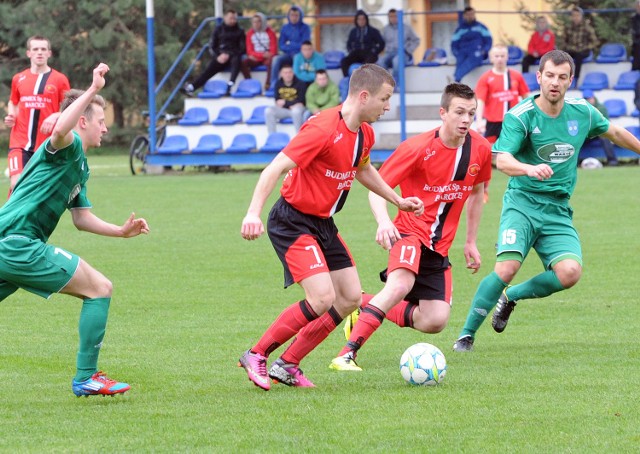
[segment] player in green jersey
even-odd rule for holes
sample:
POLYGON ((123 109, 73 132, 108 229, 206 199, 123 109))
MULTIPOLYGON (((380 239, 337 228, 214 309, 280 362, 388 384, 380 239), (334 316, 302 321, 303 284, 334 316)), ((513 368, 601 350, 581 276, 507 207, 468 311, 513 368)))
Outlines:
POLYGON ((481 281, 474 297, 463 329, 453 348, 457 351, 471 351, 477 331, 490 311, 497 305, 491 324, 496 332, 503 332, 517 301, 532 298, 542 298, 575 285, 582 275, 582 255, 579 237, 572 223, 572 209, 569 202, 577 180, 577 163, 579 151, 586 138, 602 135, 622 147, 640 153, 640 142, 624 128, 611 124, 585 99, 564 97, 572 82, 575 66, 572 58, 565 51, 555 50, 547 53, 541 59, 537 76, 541 89, 541 94, 525 99, 511 109, 504 118, 503 129, 493 148, 498 169, 510 176, 508 186, 504 196, 497 245, 497 261, 493 272, 481 281), (543 264, 545 271, 518 285, 509 286, 532 248, 536 251, 543 264))
POLYGON ((102 62, 94 69, 91 87, 87 91, 69 90, 61 106, 62 112, 50 137, 38 149, 20 177, 9 200, 0 210, 0 302, 20 288, 48 298, 52 293, 62 293, 80 297, 83 301, 79 322, 79 344, 76 375, 72 381, 72 390, 77 396, 112 395, 125 392, 130 389, 128 384, 109 379, 106 375, 97 369, 98 354, 104 337, 113 286, 108 279, 75 254, 46 243, 66 208, 70 210, 73 223, 78 229, 105 236, 128 238, 149 232, 148 222, 132 214, 121 227, 105 222, 90 212, 91 205, 86 195, 86 183, 90 175, 85 153, 88 149, 101 146, 101 138, 107 131, 104 112, 105 100, 97 94, 105 85, 104 77, 110 68, 102 62))

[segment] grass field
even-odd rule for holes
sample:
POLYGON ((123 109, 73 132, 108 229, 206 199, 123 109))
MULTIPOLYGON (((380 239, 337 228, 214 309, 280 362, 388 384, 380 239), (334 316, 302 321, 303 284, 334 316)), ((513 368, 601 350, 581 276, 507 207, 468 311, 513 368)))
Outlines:
MULTIPOLYGON (((575 222, 583 241, 585 265, 582 281, 574 288, 541 300, 520 303, 506 331, 498 336, 487 323, 479 332, 473 354, 458 354, 451 351, 478 283, 492 268, 494 245, 505 177, 495 171, 490 203, 486 205, 479 244, 485 262, 477 276, 465 271, 462 253, 463 229, 450 253, 454 268, 454 304, 449 326, 439 335, 424 335, 386 322, 359 355, 363 373, 337 373, 327 367, 345 341, 339 328, 302 363, 306 374, 318 385, 316 389, 293 389, 276 384, 268 394, 251 385, 235 362, 285 306, 302 297, 299 288, 282 289, 282 270, 266 236, 255 242, 244 242, 238 232, 258 174, 251 172, 130 177, 124 155, 91 157, 92 174, 88 194, 97 215, 120 224, 132 210, 149 221, 152 231, 147 237, 126 240, 103 238, 75 231, 66 214, 50 242, 76 252, 114 282, 114 294, 100 367, 115 378, 131 383, 131 392, 112 398, 76 398, 69 389, 75 362, 79 300, 57 294, 47 301, 21 290, 0 304, 0 452, 442 452, 637 452, 640 445, 639 359, 640 308, 638 294, 638 260, 640 169, 635 166, 581 172, 574 200, 575 222), (403 349, 418 341, 432 342, 445 352, 449 368, 445 383, 433 388, 409 387, 402 379, 397 365, 403 349)), ((375 227, 362 186, 355 185, 347 205, 335 219, 356 260, 364 288, 373 293, 381 287, 376 275, 386 264, 386 254, 374 242, 375 227)), ((540 264, 533 254, 515 282, 540 271, 540 264)))

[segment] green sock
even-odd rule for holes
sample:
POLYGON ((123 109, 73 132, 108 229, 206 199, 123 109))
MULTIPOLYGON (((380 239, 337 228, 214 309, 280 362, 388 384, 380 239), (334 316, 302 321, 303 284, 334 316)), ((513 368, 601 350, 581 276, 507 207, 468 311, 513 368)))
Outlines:
POLYGON ((109 307, 111 298, 96 298, 92 299, 84 299, 79 321, 79 348, 77 358, 77 372, 74 379, 77 381, 84 381, 90 378, 97 370, 97 365, 98 357, 104 336, 106 327, 109 307))
POLYGON ((468 336, 475 337, 476 332, 482 324, 490 312, 496 305, 501 293, 507 285, 500 278, 494 271, 482 280, 478 288, 474 297, 464 326, 459 337, 468 336))
POLYGON ((537 275, 526 281, 517 285, 508 288, 506 293, 509 300, 516 301, 523 299, 538 298, 542 298, 564 289, 558 278, 553 270, 550 270, 537 275))

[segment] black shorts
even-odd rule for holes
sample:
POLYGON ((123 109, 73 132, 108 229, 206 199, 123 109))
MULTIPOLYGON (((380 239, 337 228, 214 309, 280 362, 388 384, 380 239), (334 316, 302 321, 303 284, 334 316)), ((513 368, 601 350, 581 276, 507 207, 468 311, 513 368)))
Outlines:
MULTIPOLYGON (((391 254, 389 264, 392 269, 405 268, 415 273, 416 279, 412 288, 404 299, 412 303, 418 304, 420 300, 439 300, 444 301, 450 305, 452 301, 452 289, 451 266, 448 257, 444 257, 421 244, 419 252, 419 262, 416 274, 416 269, 408 266, 400 266, 391 254)), ((386 282, 387 274, 387 268, 380 273, 380 277, 383 282, 386 282)))
POLYGON ((486 127, 484 137, 492 143, 496 141, 500 134, 502 129, 503 122, 492 122, 486 121, 486 127))
POLYGON ((315 274, 337 270, 355 266, 352 256, 339 234, 333 218, 321 218, 300 212, 281 197, 274 205, 269 214, 267 225, 267 232, 274 248, 284 267, 284 284, 285 288, 315 274))

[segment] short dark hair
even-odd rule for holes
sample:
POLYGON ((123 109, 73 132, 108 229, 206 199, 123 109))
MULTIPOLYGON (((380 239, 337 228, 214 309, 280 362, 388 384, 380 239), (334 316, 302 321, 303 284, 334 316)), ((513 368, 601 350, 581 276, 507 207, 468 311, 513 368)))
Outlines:
POLYGON ((376 64, 364 64, 356 69, 350 77, 348 95, 356 94, 362 90, 365 90, 372 94, 376 94, 385 83, 391 86, 392 88, 395 87, 395 81, 387 70, 376 64))
POLYGON ((471 11, 475 12, 475 9, 473 7, 469 6, 468 6, 464 8, 463 13, 469 12, 471 11))
POLYGON ((573 58, 567 53, 561 50, 556 49, 548 52, 544 54, 540 60, 538 72, 542 73, 544 69, 546 62, 550 60, 555 66, 565 63, 570 63, 570 76, 573 76, 575 71, 575 64, 573 58))
POLYGON ((327 75, 328 74, 326 70, 324 69, 320 69, 316 70, 315 74, 317 75, 319 74, 323 74, 327 75))
POLYGON ((388 13, 395 13, 398 11, 394 8, 392 8, 388 10, 388 13))
POLYGON ((451 101, 455 97, 470 100, 476 97, 475 93, 468 85, 456 82, 448 84, 445 88, 441 98, 441 107, 448 111, 451 101))
POLYGON ((287 63, 286 62, 281 65, 280 70, 282 70, 284 68, 293 68, 293 65, 289 63, 287 63))
POLYGON ((570 10, 573 12, 578 12, 583 15, 584 14, 584 10, 580 7, 579 6, 575 6, 570 10))
POLYGON ((312 44, 310 40, 306 40, 302 42, 301 45, 308 45, 312 46, 312 44))

